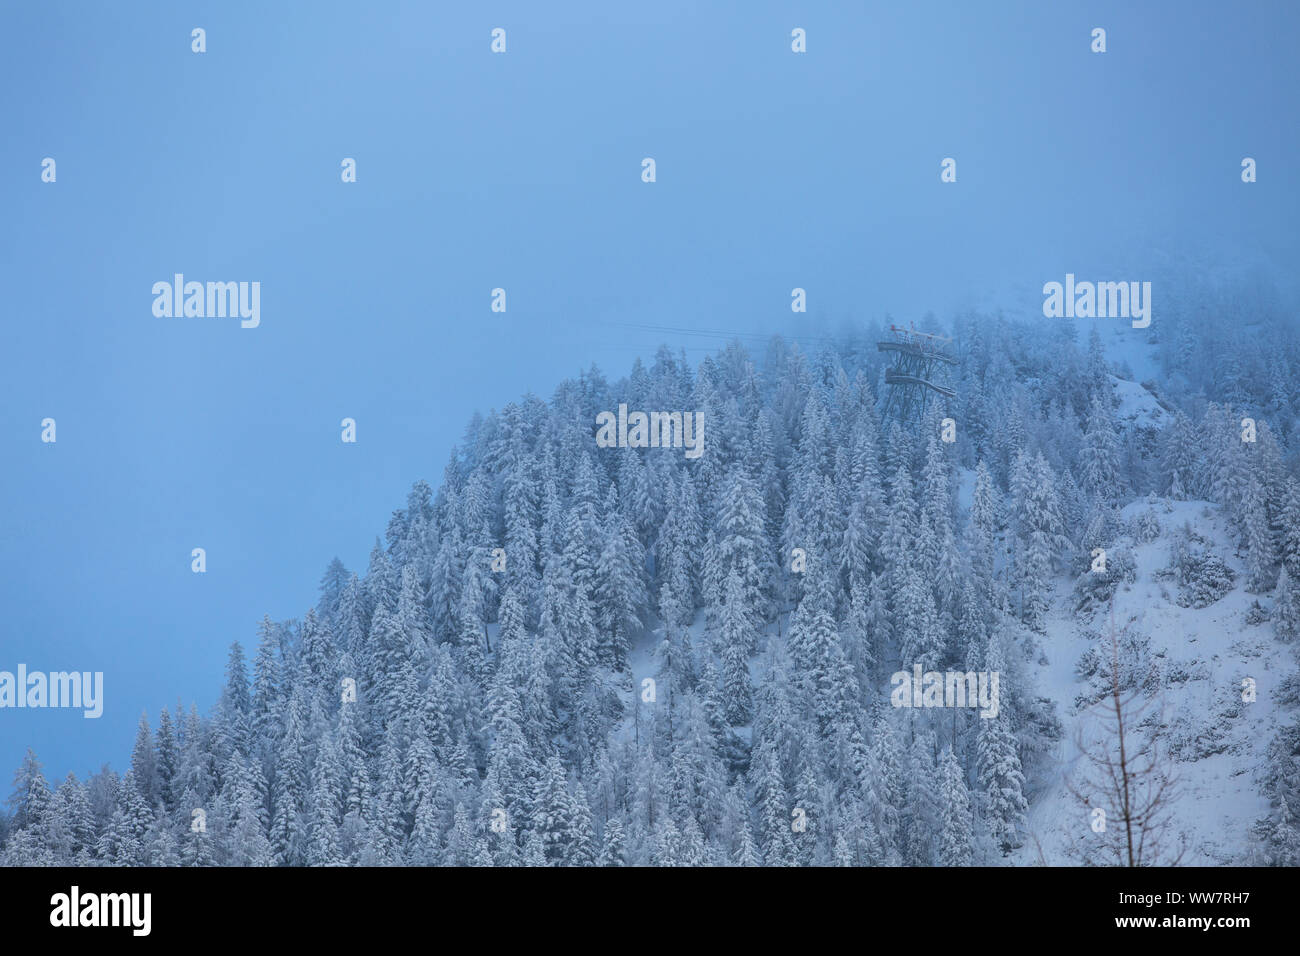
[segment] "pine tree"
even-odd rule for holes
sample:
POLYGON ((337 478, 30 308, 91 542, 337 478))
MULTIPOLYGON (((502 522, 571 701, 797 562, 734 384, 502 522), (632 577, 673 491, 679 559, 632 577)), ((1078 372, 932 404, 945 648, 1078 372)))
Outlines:
POLYGON ((609 528, 604 538, 596 575, 595 599, 597 606, 597 620, 601 633, 599 656, 603 662, 617 670, 623 670, 632 639, 642 630, 641 614, 647 602, 644 551, 631 521, 620 508, 616 487, 611 486, 606 502, 606 512, 609 528))
POLYGON ((334 619, 337 615, 340 598, 348 580, 349 574, 337 555, 331 561, 321 579, 319 586, 321 596, 317 606, 323 616, 329 619, 334 619))
POLYGON ((462 867, 471 865, 475 854, 474 838, 468 812, 463 803, 458 802, 454 808, 452 824, 446 838, 446 852, 444 860, 445 865, 462 867))
POLYGON ((701 524, 693 486, 688 475, 683 475, 674 495, 656 546, 656 573, 658 577, 661 617, 668 625, 687 625, 694 615, 697 575, 701 538, 701 524))
POLYGON ((727 598, 726 589, 731 572, 737 573, 741 588, 742 606, 750 617, 753 627, 761 625, 767 618, 766 598, 767 586, 772 576, 770 550, 765 531, 764 503, 757 484, 741 467, 733 468, 727 480, 720 505, 715 542, 709 557, 709 575, 712 579, 711 604, 718 609, 727 598))
POLYGON ((1161 472, 1165 479, 1163 490, 1178 501, 1194 490, 1196 477, 1200 471, 1197 459, 1197 440, 1190 420, 1180 411, 1175 414, 1174 420, 1164 432, 1161 457, 1161 472))
POLYGON ((70 772, 55 794, 50 845, 56 852, 56 860, 63 864, 86 865, 94 853, 96 838, 94 817, 85 788, 70 772))
POLYGON ((1086 376, 1087 398, 1090 404, 1100 399, 1108 401, 1112 390, 1109 370, 1099 332, 1095 324, 1089 331, 1089 341, 1086 376))
POLYGON ((327 625, 319 620, 313 608, 306 613, 301 624, 299 641, 301 666, 307 670, 304 676, 323 710, 332 709, 337 698, 339 679, 337 672, 338 656, 332 635, 327 625))
POLYGON ((898 599, 898 629, 900 633, 900 654, 902 661, 911 667, 919 663, 924 671, 934 670, 939 666, 944 655, 944 637, 932 595, 923 578, 918 574, 912 574, 904 583, 898 599))
POLYGON ((343 815, 360 815, 369 808, 371 796, 371 785, 358 722, 357 709, 353 703, 342 704, 335 736, 338 758, 341 764, 342 774, 341 787, 343 815))
POLYGON ((14 829, 28 830, 36 841, 43 847, 47 844, 53 822, 53 801, 51 792, 40 763, 32 750, 28 747, 22 763, 14 776, 13 793, 8 802, 14 829))
POLYGON ((158 797, 161 801, 165 810, 170 811, 175 808, 174 778, 179 764, 179 748, 174 726, 170 714, 165 706, 160 713, 159 724, 155 737, 155 765, 158 783, 158 797))
POLYGON ((674 865, 685 867, 699 867, 706 864, 706 854, 703 835, 694 817, 688 816, 679 829, 678 836, 673 849, 674 865))
POLYGON ((912 488, 911 476, 904 461, 895 472, 890 496, 889 511, 880 545, 881 557, 886 569, 891 605, 897 609, 902 604, 902 593, 908 581, 912 576, 912 554, 919 530, 919 520, 912 488))
MULTIPOLYGON (((226 684, 218 708, 213 727, 218 760, 223 762, 226 756, 233 751, 245 756, 250 753, 253 730, 251 722, 251 701, 247 671, 243 650, 239 642, 233 642, 230 647, 226 670, 226 684)), ((145 797, 149 797, 152 780, 140 780, 139 784, 145 797)))
POLYGON ((1244 490, 1237 511, 1246 545, 1246 562, 1248 573, 1247 589, 1255 594, 1269 590, 1273 585, 1274 564, 1273 544, 1269 527, 1269 518, 1263 486, 1257 470, 1252 467, 1247 474, 1244 490))
MULTIPOLYGON (((1024 780, 1017 741, 1009 725, 1011 712, 1003 707, 996 717, 981 718, 977 747, 978 778, 985 800, 985 819, 992 837, 1005 855, 1022 844, 1020 833, 1024 827, 1028 806, 1023 794, 1024 780)), ((991 635, 986 655, 986 669, 998 672, 1002 671, 1002 652, 997 638, 991 635)))
POLYGON ((471 560, 466 571, 457 613, 456 641, 468 676, 480 684, 488 677, 485 656, 491 649, 489 645, 484 594, 484 575, 479 567, 480 561, 471 560))
POLYGON ((1080 451, 1081 484, 1087 494, 1103 500, 1110 500, 1115 497, 1119 482, 1119 469, 1115 433, 1109 401, 1096 394, 1090 404, 1083 444, 1080 451))
POLYGON ((846 496, 849 502, 843 549, 843 568, 851 588, 856 584, 866 585, 872 573, 879 568, 879 539, 884 522, 886 508, 878 463, 878 453, 875 437, 877 425, 872 414, 856 426, 851 468, 846 496))
POLYGON ((267 833, 264 797, 265 784, 256 766, 237 756, 233 773, 229 808, 232 814, 227 822, 230 850, 230 864, 236 866, 269 866, 275 863, 275 854, 267 833))
POLYGON ((611 819, 606 822, 602 839, 602 847, 598 865, 604 867, 621 867, 627 865, 623 828, 618 819, 611 819))
POLYGON ((112 864, 122 866, 141 866, 147 862, 145 854, 148 831, 153 822, 153 817, 139 791, 132 771, 128 771, 123 777, 113 815, 100 841, 99 854, 103 859, 112 864))
POLYGON ((146 858, 150 866, 167 867, 179 867, 182 863, 179 844, 168 820, 160 817, 155 820, 148 833, 146 845, 146 858))
POLYGON ((1272 619, 1275 634, 1280 641, 1287 643, 1293 642, 1300 633, 1300 598, 1295 591, 1295 586, 1287 569, 1284 565, 1279 574, 1274 599, 1272 619))
POLYGON ((939 840, 938 863, 943 866, 969 866, 972 861, 972 824, 969 797, 963 773, 951 747, 944 752, 941 764, 941 788, 940 793, 941 815, 941 829, 939 840))
POLYGON ((343 865, 344 860, 340 843, 339 828, 343 814, 342 792, 347 780, 347 773, 335 738, 331 733, 323 743, 312 770, 313 781, 309 801, 311 813, 311 825, 307 849, 307 863, 313 866, 343 865))
POLYGON ((1068 547, 1060 505, 1055 488, 1055 476, 1040 452, 1032 461, 1026 460, 1014 494, 1017 539, 1016 572, 1018 576, 1022 620, 1034 627, 1041 627, 1048 604, 1047 593, 1052 573, 1060 562, 1061 555, 1068 547))
POLYGON ((134 779, 146 806, 154 806, 161 798, 160 787, 158 780, 154 742, 146 714, 142 712, 138 726, 137 735, 131 758, 131 766, 134 773, 134 779))
POLYGON ((591 811, 583 785, 578 783, 570 800, 571 808, 571 841, 565 861, 567 866, 597 866, 597 850, 591 811))
POLYGON ((525 606, 531 602, 539 581, 538 562, 540 520, 540 490, 533 464, 529 459, 522 418, 517 411, 518 407, 512 403, 504 410, 508 421, 509 460, 503 465, 503 510, 505 533, 505 550, 507 555, 506 580, 513 585, 525 606))
POLYGON ((910 866, 933 866, 935 861, 935 840, 941 824, 941 803, 940 782, 937 778, 933 755, 934 739, 932 732, 916 732, 907 756, 906 809, 903 820, 906 837, 903 863, 910 866))
POLYGON ((752 687, 747 660, 754 643, 751 620, 745 612, 744 599, 744 588, 739 572, 733 567, 728 574, 725 599, 718 642, 723 671, 722 695, 725 718, 733 727, 748 723, 752 712, 752 687))
MULTIPOLYGON (((180 853, 182 865, 189 867, 206 867, 215 865, 215 849, 212 838, 206 828, 192 827, 183 833, 180 853)), ((192 791, 181 796, 181 805, 187 805, 194 802, 192 791)))
POLYGON ((762 750, 761 761, 756 753, 755 768, 758 772, 757 789, 760 805, 760 830, 765 864, 771 866, 793 866, 796 861, 790 828, 790 810, 775 750, 769 747, 762 750))
POLYGON ((282 720, 280 690, 281 680, 279 656, 279 639, 278 628, 265 615, 259 627, 259 641, 254 666, 253 688, 251 702, 252 730, 255 738, 267 746, 273 745, 282 720))
POLYGON ((735 865, 741 867, 756 867, 762 864, 751 836, 747 823, 740 828, 738 845, 732 859, 735 865))
POLYGON ((960 588, 961 567, 955 541, 952 512, 953 502, 952 479, 952 467, 948 452, 950 446, 940 441, 936 431, 929 438, 922 487, 922 512, 933 542, 918 542, 918 547, 931 550, 934 556, 926 564, 933 570, 929 584, 933 587, 941 612, 951 609, 960 588))
POLYGON ((1293 580, 1300 576, 1300 482, 1290 478, 1286 483, 1281 516, 1281 530, 1279 535, 1278 556, 1293 580))
POLYGON ((276 776, 272 789, 272 814, 270 836, 273 851, 279 864, 288 865, 298 861, 298 840, 302 831, 300 816, 304 810, 307 787, 307 772, 306 745, 302 722, 304 703, 302 696, 295 696, 286 709, 286 726, 279 745, 276 776))
POLYGON ((550 866, 564 865, 570 851, 574 824, 572 803, 566 788, 564 771, 558 757, 553 755, 547 760, 543 773, 538 782, 538 791, 535 796, 536 808, 532 827, 540 836, 543 853, 550 866))
POLYGON ((523 865, 527 867, 539 867, 547 865, 542 838, 538 831, 532 830, 527 835, 525 839, 523 858, 523 865))
POLYGON ((878 717, 874 730, 874 743, 869 762, 858 775, 866 806, 876 830, 880 846, 880 863, 887 865, 902 863, 903 816, 906 794, 905 771, 903 756, 899 744, 898 726, 883 713, 878 717))
POLYGON ((439 806, 443 789, 441 769, 436 756, 422 735, 416 735, 408 754, 408 769, 413 778, 411 811, 414 824, 407 840, 405 855, 408 863, 415 865, 436 865, 440 859, 440 841, 439 806))

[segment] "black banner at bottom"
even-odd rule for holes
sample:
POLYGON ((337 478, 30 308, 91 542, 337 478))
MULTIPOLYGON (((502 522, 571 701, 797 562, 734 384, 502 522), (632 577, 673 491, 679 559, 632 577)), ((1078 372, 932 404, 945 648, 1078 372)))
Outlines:
POLYGON ((685 944, 716 938, 732 943, 753 935, 763 940, 777 927, 797 928, 809 944, 841 936, 848 927, 858 938, 931 937, 945 945, 974 943, 999 926, 1014 940, 1023 932, 1056 933, 1061 940, 1129 938, 1185 945, 1194 935, 1227 946, 1280 932, 1289 921, 1282 908, 1295 900, 1295 869, 1223 868, 1138 869, 1000 868, 968 869, 446 869, 0 868, 0 921, 8 943, 41 937, 50 943, 74 933, 79 944, 110 937, 123 942, 242 941, 373 945, 377 934, 412 932, 491 933, 494 947, 516 938, 536 944, 579 933, 589 942, 626 940, 630 926, 655 935, 673 925, 685 944))

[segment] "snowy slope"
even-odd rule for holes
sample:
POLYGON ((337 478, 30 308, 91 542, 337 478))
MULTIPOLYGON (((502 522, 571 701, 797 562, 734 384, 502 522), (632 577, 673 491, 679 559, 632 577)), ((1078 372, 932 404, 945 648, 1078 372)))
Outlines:
MULTIPOLYGON (((1275 641, 1270 623, 1247 624, 1246 617, 1256 598, 1244 591, 1241 560, 1235 555, 1219 506, 1204 502, 1139 499, 1122 510, 1127 522, 1152 509, 1161 528, 1158 538, 1143 544, 1126 535, 1116 546, 1132 548, 1138 568, 1135 582, 1119 588, 1113 604, 1116 627, 1128 626, 1149 636, 1152 656, 1163 675, 1168 744, 1182 745, 1176 767, 1183 793, 1175 808, 1178 824, 1189 836, 1190 848, 1183 865, 1245 864, 1251 824, 1268 810, 1257 789, 1254 769, 1262 766, 1280 714, 1270 704, 1275 686, 1290 668, 1292 649, 1275 641), (1169 564, 1172 532, 1188 521, 1239 576, 1234 590, 1201 611, 1177 606, 1178 584, 1157 577, 1169 564), (1254 678, 1258 695, 1255 703, 1241 703, 1242 679, 1254 678)), ((1052 769, 1037 784, 1044 788, 1031 805, 1029 827, 1049 865, 1070 863, 1063 852, 1068 839, 1090 832, 1087 817, 1065 788, 1065 777, 1079 758, 1074 742, 1076 727, 1088 717, 1073 705, 1086 683, 1075 673, 1075 663, 1092 641, 1105 639, 1110 613, 1103 607, 1084 618, 1074 615, 1070 586, 1062 579, 1042 644, 1046 662, 1038 665, 1039 692, 1055 700, 1065 729, 1052 769)), ((1013 861, 1020 864, 1039 862, 1039 850, 1032 838, 1013 861)))
POLYGON ((1120 425, 1135 428, 1162 428, 1172 420, 1172 414, 1162 406, 1158 398, 1143 385, 1110 375, 1115 397, 1119 404, 1116 410, 1116 419, 1120 425))

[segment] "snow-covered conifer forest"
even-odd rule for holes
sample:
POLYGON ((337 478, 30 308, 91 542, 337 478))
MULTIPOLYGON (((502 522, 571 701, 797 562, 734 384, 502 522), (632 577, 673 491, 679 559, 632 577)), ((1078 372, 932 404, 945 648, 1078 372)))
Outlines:
POLYGON ((208 714, 181 704, 142 717, 129 765, 48 781, 34 752, 17 769, 0 855, 4 865, 911 866, 1170 863, 1300 865, 1300 678, 1299 339, 1294 321, 1268 292, 1245 284, 1174 303, 1142 332, 1122 322, 962 314, 929 329, 951 337, 953 392, 911 423, 883 420, 887 322, 858 322, 835 334, 736 342, 694 364, 668 346, 613 373, 593 367, 558 385, 550 397, 501 395, 502 406, 472 421, 440 476, 413 476, 409 496, 383 520, 366 568, 323 557, 318 601, 293 620, 264 620, 232 638, 220 701, 208 714), (674 448, 598 447, 596 416, 619 407, 695 411, 705 423, 703 454, 693 459, 674 448), (896 673, 997 673, 995 716, 970 706, 897 706, 896 673), (1116 714, 1147 813, 1126 813, 1105 782, 1117 756, 1116 714), (1129 829, 1143 829, 1143 860, 1127 857, 1129 829))

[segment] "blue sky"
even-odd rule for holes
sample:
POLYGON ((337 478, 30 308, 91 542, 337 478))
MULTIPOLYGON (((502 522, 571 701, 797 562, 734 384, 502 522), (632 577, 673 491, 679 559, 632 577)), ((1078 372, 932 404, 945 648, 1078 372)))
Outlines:
POLYGON ((1165 3, 656 3, 479 4, 9 3, 0 12, 0 271, 10 303, 0 331, 0 669, 104 671, 106 708, 98 721, 71 711, 0 710, 0 774, 33 745, 52 779, 126 761, 141 711, 215 701, 230 641, 253 645, 258 620, 302 615, 331 556, 361 570, 373 540, 416 479, 436 481, 468 418, 596 363, 613 379, 667 337, 627 325, 796 331, 814 324, 995 304, 1033 315, 1043 282, 1103 268, 1113 279, 1147 278, 1159 254, 1188 250, 1294 270, 1298 205, 1289 165, 1300 152, 1296 118, 1298 5, 1165 3), (155 318, 150 287, 178 271, 192 279, 260 281, 262 325, 247 331, 236 320, 155 318), (810 315, 789 313, 792 287, 808 289, 810 315), (1259 183, 1240 183, 1241 157, 1258 159, 1259 183), (940 159, 957 159, 958 183, 939 183, 940 159), (341 418, 357 419, 358 444, 339 441, 341 418), (1108 29, 1108 53, 1089 52, 1094 26, 1108 29), (357 159, 358 183, 340 183, 341 158, 357 159), (207 549, 208 573, 190 573, 191 548, 207 549), (507 289, 508 313, 489 312, 490 290, 507 289), (58 420, 57 445, 39 441, 42 418, 58 420), (790 53, 791 28, 807 30, 808 53, 790 53), (507 54, 489 52, 492 28, 507 29, 507 54), (191 53, 191 28, 207 30, 207 53, 191 53), (656 158, 658 182, 640 182, 644 156, 656 158), (40 182, 45 156, 57 160, 57 183, 40 182))

